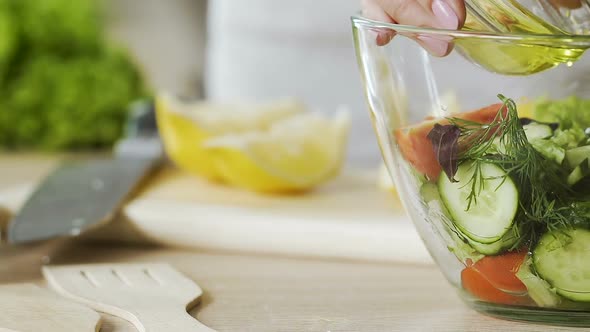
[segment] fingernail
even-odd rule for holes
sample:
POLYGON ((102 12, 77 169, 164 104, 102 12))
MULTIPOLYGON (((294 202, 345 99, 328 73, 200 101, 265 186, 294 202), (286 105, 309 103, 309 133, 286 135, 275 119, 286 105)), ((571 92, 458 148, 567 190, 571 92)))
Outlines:
POLYGON ((434 55, 437 56, 445 56, 449 51, 450 44, 447 42, 442 40, 436 39, 430 36, 418 36, 417 38, 423 42, 425 47, 434 55))
POLYGON ((448 29, 457 29, 459 26, 459 19, 457 15, 448 3, 443 0, 434 0, 432 3, 432 10, 437 19, 439 28, 448 29))
POLYGON ((388 32, 380 32, 378 33, 376 41, 378 46, 383 46, 389 43, 393 38, 395 34, 391 31, 386 31, 388 32))

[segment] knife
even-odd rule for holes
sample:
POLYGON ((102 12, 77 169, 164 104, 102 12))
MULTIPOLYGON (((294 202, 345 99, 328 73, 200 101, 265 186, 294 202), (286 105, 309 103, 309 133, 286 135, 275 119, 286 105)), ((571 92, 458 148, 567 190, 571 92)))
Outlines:
POLYGON ((124 137, 115 145, 113 157, 98 159, 65 162, 48 175, 29 197, 22 208, 8 224, 7 243, 17 245, 34 243, 59 237, 76 236, 110 221, 119 208, 145 178, 164 162, 164 151, 158 133, 153 102, 142 101, 132 105, 124 137))

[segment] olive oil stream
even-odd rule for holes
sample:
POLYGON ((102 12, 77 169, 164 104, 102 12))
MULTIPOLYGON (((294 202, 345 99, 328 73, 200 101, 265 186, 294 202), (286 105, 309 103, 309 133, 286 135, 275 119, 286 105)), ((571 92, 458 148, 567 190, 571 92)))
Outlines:
POLYGON ((507 75, 528 75, 540 72, 562 64, 570 66, 582 56, 587 48, 590 48, 590 43, 584 44, 565 43, 563 39, 558 37, 569 37, 566 32, 548 23, 520 5, 514 0, 485 0, 477 2, 478 6, 477 11, 468 11, 466 22, 463 31, 493 31, 501 33, 534 34, 554 35, 554 38, 534 38, 519 40, 501 40, 486 38, 459 37, 454 40, 456 50, 471 61, 492 72, 507 75))

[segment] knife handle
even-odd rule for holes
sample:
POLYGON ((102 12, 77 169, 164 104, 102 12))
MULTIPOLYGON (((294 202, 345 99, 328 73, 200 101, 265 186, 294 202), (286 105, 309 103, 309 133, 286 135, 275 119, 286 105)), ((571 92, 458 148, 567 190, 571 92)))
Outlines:
POLYGON ((118 158, 142 158, 158 160, 164 158, 164 150, 158 132, 155 110, 155 106, 152 101, 142 100, 134 103, 130 106, 130 110, 125 132, 125 137, 117 143, 114 150, 115 154, 118 158))
POLYGON ((126 125, 125 136, 128 137, 141 137, 158 135, 157 120, 156 121, 155 105, 153 101, 149 100, 140 100, 130 104, 129 114, 126 125))

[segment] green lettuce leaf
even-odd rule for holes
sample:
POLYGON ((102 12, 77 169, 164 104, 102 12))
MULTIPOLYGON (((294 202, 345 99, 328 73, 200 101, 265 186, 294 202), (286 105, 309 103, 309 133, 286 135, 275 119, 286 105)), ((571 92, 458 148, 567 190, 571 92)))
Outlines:
POLYGON ((590 127, 590 100, 582 99, 576 96, 572 96, 567 98, 559 100, 550 100, 542 101, 536 104, 533 113, 533 119, 544 122, 558 122, 562 130, 574 128, 584 129, 590 127))

